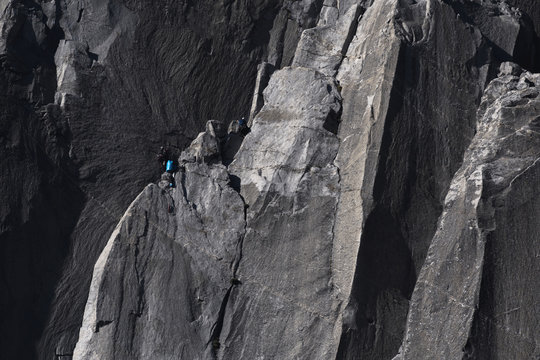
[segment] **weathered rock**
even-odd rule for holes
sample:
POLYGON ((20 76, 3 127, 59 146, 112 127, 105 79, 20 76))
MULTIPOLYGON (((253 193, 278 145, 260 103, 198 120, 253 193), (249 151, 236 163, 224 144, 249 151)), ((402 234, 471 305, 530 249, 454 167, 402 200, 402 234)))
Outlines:
POLYGON ((324 0, 285 0, 281 9, 275 18, 269 42, 269 52, 267 62, 277 68, 290 66, 294 56, 298 42, 303 30, 311 28, 317 24, 317 19, 324 0))
MULTIPOLYGON (((185 170, 177 174, 178 188, 163 191, 154 185, 149 185, 130 206, 115 230, 96 264, 82 326, 73 359, 99 359, 170 358, 209 359, 217 349, 217 337, 221 329, 223 308, 229 298, 237 265, 238 247, 243 237, 245 227, 244 204, 238 193, 228 186, 229 178, 224 165, 209 165, 202 163, 185 163, 185 170)), ((193 142, 204 147, 199 137, 193 142)), ((205 140, 212 136, 207 131, 205 140)))
POLYGON ((250 114, 248 124, 250 127, 254 118, 258 113, 261 109, 264 104, 263 93, 264 90, 268 84, 270 78, 275 69, 273 65, 263 62, 258 66, 258 70, 257 77, 254 88, 254 92, 250 114))
POLYGON ((181 163, 188 163, 192 162, 205 163, 221 162, 221 150, 226 140, 227 133, 225 124, 215 120, 207 121, 206 127, 206 131, 200 133, 187 149, 181 153, 180 160, 181 163))
MULTIPOLYGON (((540 183, 529 176, 539 172, 540 146, 540 133, 538 128, 540 76, 525 72, 519 76, 504 73, 486 88, 479 112, 477 132, 465 155, 463 164, 455 175, 445 200, 445 207, 438 224, 438 228, 421 271, 412 297, 405 336, 399 359, 520 358, 537 358, 540 354, 535 336, 539 330, 538 313, 533 310, 537 303, 534 298, 540 289, 534 276, 540 269, 533 255, 520 252, 519 265, 513 260, 502 263, 492 256, 503 255, 493 250, 486 265, 486 245, 493 249, 503 246, 511 246, 518 250, 533 247, 536 225, 525 225, 525 230, 519 223, 519 215, 528 210, 538 211, 539 202, 530 194, 540 190, 540 183), (485 328, 467 343, 475 314, 479 324, 490 324, 487 333, 485 328), (508 285, 512 282, 507 271, 519 271, 520 285, 508 285), (478 307, 481 285, 486 287, 484 301, 488 304, 478 307), (495 344, 488 345, 492 337, 499 339, 495 344), (492 347, 490 356, 485 351, 492 347), (482 281, 483 270, 487 274, 482 281), (529 179, 525 185, 523 178, 529 179), (509 241, 513 244, 501 244, 509 241), (512 289, 520 295, 514 295, 512 289)), ((510 67, 505 63, 503 70, 510 67)))
POLYGON ((75 41, 71 41, 61 40, 55 55, 55 63, 58 64, 57 73, 57 88, 55 96, 55 102, 62 107, 66 107, 66 96, 71 96, 80 97, 83 91, 80 87, 81 83, 79 76, 80 69, 87 69, 91 67, 93 61, 88 56, 88 46, 82 43, 75 41))
MULTIPOLYGON (((431 336, 445 330, 452 334, 450 355, 471 359, 511 358, 526 359, 536 355, 537 318, 521 310, 534 307, 535 249, 536 215, 536 165, 501 190, 495 185, 498 172, 507 178, 524 163, 496 162, 505 166, 484 172, 482 192, 502 201, 489 210, 469 205, 468 210, 478 213, 478 227, 490 232, 482 260, 472 250, 449 272, 440 264, 447 249, 436 224, 445 207, 444 199, 476 131, 478 107, 486 85, 496 76, 500 62, 511 60, 528 70, 538 69, 537 1, 509 0, 516 10, 502 1, 458 0, 146 1, 0 1, 0 167, 0 204, 1 306, 0 346, 3 357, 20 359, 49 358, 70 359, 78 335, 77 358, 121 359, 172 358, 391 359, 402 343, 411 295, 431 244, 430 258, 414 294, 422 294, 433 281, 451 282, 462 302, 479 304, 477 312, 456 312, 448 299, 417 295, 412 299, 407 338, 419 346, 403 347, 403 356, 428 356, 423 347, 438 351, 445 336, 431 336), (185 172, 166 174, 159 186, 149 185, 128 210, 112 237, 108 236, 133 197, 159 174, 153 151, 169 142, 176 156, 191 142, 180 161, 185 172), (247 115, 250 108, 251 133, 225 132, 227 122, 247 115), (92 267, 108 238, 110 242, 97 264, 83 327, 79 330, 92 267), (424 337, 421 319, 427 316, 437 328, 424 337), (477 289, 467 293, 457 285, 470 281, 477 289), (213 121, 197 136, 208 118, 228 119, 225 123, 213 121), (443 308, 432 317, 426 315, 436 302, 443 308), (483 260, 481 274, 468 271, 483 260), (522 273, 524 282, 511 280, 522 273)), ((516 94, 536 81, 517 66, 506 64, 501 69, 502 90, 508 80, 517 103, 503 107, 514 109, 516 119, 527 117, 515 109, 531 108, 534 91, 524 97, 516 94)), ((519 143, 493 142, 509 158, 529 161, 519 143)), ((498 103, 494 81, 483 104, 498 103)))
POLYGON ((339 101, 340 97, 333 80, 311 69, 299 68, 286 68, 274 74, 265 92, 265 105, 254 121, 251 130, 235 159, 229 168, 232 174, 243 180, 241 193, 248 205, 253 207, 261 192, 276 191, 280 194, 287 195, 294 194, 301 179, 306 171, 313 167, 322 168, 331 163, 335 156, 338 144, 336 136, 331 131, 337 129, 338 115, 341 108, 339 101), (294 152, 284 151, 295 148, 294 152))
MULTIPOLYGON (((239 191, 248 207, 246 214, 247 221, 235 283, 222 305, 218 330, 212 337, 218 359, 267 357, 274 358, 390 358, 395 355, 402 340, 411 293, 436 227, 444 195, 474 131, 477 104, 486 82, 495 71, 493 65, 503 59, 492 46, 513 48, 520 31, 507 31, 504 37, 494 37, 491 28, 479 29, 455 16, 457 7, 441 3, 400 4, 391 0, 379 0, 372 3, 347 3, 337 10, 325 9, 318 27, 303 33, 292 67, 274 72, 264 92, 264 105, 253 121, 251 129, 229 167, 232 182, 239 191), (453 49, 455 62, 449 64, 439 62, 439 52, 453 49), (436 26, 441 26, 460 36, 442 46, 446 33, 436 26), (364 11, 364 6, 368 6, 356 30, 357 15, 364 11), (419 143, 431 152, 419 152, 419 143), (332 77, 337 72, 339 87, 332 77)), ((208 154, 215 154, 218 147, 207 131, 193 143, 192 149, 202 149, 201 144, 211 144, 208 154)), ((506 64, 502 72, 520 72, 506 64)), ((510 26, 521 26, 515 18, 510 16, 510 26)), ((465 316, 456 316, 456 321, 463 321, 465 316)))
POLYGON ((69 357, 76 341, 89 286, 91 270, 109 235, 130 202, 143 187, 158 176, 159 167, 153 153, 166 143, 178 147, 177 154, 196 136, 208 118, 232 119, 248 112, 258 63, 266 58, 275 16, 283 6, 282 1, 198 2, 160 1, 28 1, 0 1, 0 73, 2 97, 2 146, 1 195, 2 263, 11 265, 2 269, 2 308, 13 315, 4 316, 0 331, 2 355, 8 358, 32 359, 58 356, 69 357), (62 109, 56 108, 54 118, 48 116, 47 104, 53 104, 56 98, 62 109), (17 217, 21 211, 27 216, 17 217))
POLYGON ((298 66, 309 67, 321 72, 328 76, 335 76, 338 68, 347 51, 349 45, 358 25, 358 18, 363 8, 357 5, 352 5, 346 13, 332 20, 326 20, 323 25, 307 30, 303 32, 298 45, 292 65, 296 67, 298 66))
POLYGON ((343 110, 339 132, 340 140, 340 147, 336 162, 340 169, 342 192, 337 214, 333 255, 335 261, 333 270, 336 283, 346 297, 350 293, 354 269, 346 269, 347 266, 354 266, 360 240, 360 232, 365 218, 363 214, 371 208, 370 200, 361 193, 369 194, 370 190, 363 190, 364 186, 368 189, 373 189, 375 165, 381 142, 384 123, 390 102, 391 80, 395 73, 399 54, 400 39, 393 34, 393 14, 395 10, 395 1, 381 0, 367 10, 352 42, 337 77, 342 88, 341 93, 344 97, 343 110))
POLYGON ((338 170, 333 163, 338 147, 338 140, 335 131, 341 107, 335 81, 311 69, 301 68, 286 68, 274 73, 264 93, 265 105, 254 120, 252 130, 246 137, 229 170, 240 182, 240 192, 248 206, 246 235, 243 241, 242 255, 237 274, 242 285, 233 289, 225 314, 219 357, 224 359, 265 357, 272 358, 331 358, 336 349, 335 318, 339 304, 335 294, 339 290, 332 285, 331 252, 339 182, 338 170))
MULTIPOLYGON (((341 142, 336 162, 340 168, 342 187, 335 230, 334 251, 336 279, 342 287, 351 291, 343 322, 343 334, 338 357, 372 359, 390 358, 398 351, 405 326, 408 300, 432 239, 445 195, 453 175, 463 160, 463 154, 474 133, 476 111, 486 82, 496 74, 496 64, 515 54, 500 54, 496 48, 504 44, 514 44, 520 33, 508 31, 497 40, 499 45, 486 38, 493 29, 478 29, 458 11, 460 2, 421 1, 415 2, 374 1, 364 14, 337 75, 342 87, 343 111, 339 133, 341 142), (394 306, 386 306, 389 292, 398 298, 394 306), (386 307, 388 312, 381 314, 380 309, 386 307)), ((513 17, 511 23, 519 24, 513 17)))

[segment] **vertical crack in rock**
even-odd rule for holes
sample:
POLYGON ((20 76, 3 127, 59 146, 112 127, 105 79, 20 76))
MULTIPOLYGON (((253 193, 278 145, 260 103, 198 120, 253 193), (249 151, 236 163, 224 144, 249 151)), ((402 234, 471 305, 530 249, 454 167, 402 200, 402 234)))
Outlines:
MULTIPOLYGON (((337 163, 340 169, 342 189, 338 211, 333 254, 335 278, 349 302, 343 314, 343 333, 338 358, 389 358, 398 350, 405 325, 409 297, 436 227, 437 218, 442 210, 442 200, 453 175, 463 160, 462 155, 474 132, 474 117, 484 86, 492 76, 492 68, 507 57, 498 54, 495 47, 508 47, 510 56, 514 55, 512 46, 519 33, 509 31, 503 36, 486 27, 479 30, 469 24, 464 24, 449 5, 439 1, 402 2, 379 0, 374 2, 364 13, 355 36, 338 71, 337 78, 342 86, 343 112, 339 135, 341 140, 337 163), (451 62, 440 61, 439 56, 448 53, 454 54, 451 62), (449 28, 455 36, 452 40, 444 34, 449 28)), ((515 16, 507 15, 509 23, 520 26, 515 16)), ((493 23, 506 21, 501 17, 492 19, 493 23)))
POLYGON ((264 104, 263 92, 267 85, 270 78, 272 74, 275 70, 275 68, 271 63, 264 62, 258 65, 258 69, 257 76, 254 89, 254 92, 251 109, 250 110, 249 121, 248 125, 251 126, 254 118, 263 106, 264 104))
POLYGON ((219 310, 216 321, 212 326, 211 335, 209 340, 207 346, 210 344, 212 348, 214 357, 218 357, 219 350, 221 347, 221 336, 225 319, 227 308, 231 294, 235 286, 241 285, 241 281, 237 277, 237 271, 242 259, 242 253, 244 240, 247 224, 247 208, 241 195, 239 194, 244 204, 244 228, 243 233, 238 240, 235 255, 231 263, 231 277, 230 282, 231 284, 224 297, 219 310))
POLYGON ((241 180, 240 192, 248 206, 246 228, 242 251, 242 260, 237 268, 238 279, 242 284, 231 292, 221 337, 223 348, 220 358, 255 358, 259 354, 275 358, 328 358, 334 351, 334 325, 332 320, 339 306, 335 299, 330 269, 332 233, 335 209, 339 191, 338 172, 333 163, 337 153, 338 142, 335 133, 341 110, 341 99, 334 79, 309 68, 283 68, 273 74, 264 92, 264 105, 253 121, 253 125, 229 168, 231 174, 241 180), (317 344, 303 342, 306 336, 319 339, 317 344), (275 312, 290 314, 284 318, 274 316, 275 312), (261 341, 262 337, 278 341, 261 341), (315 238, 309 234, 318 233, 315 238))
MULTIPOLYGON (((540 152, 540 134, 536 125, 540 103, 537 98, 540 85, 540 75, 521 71, 514 64, 502 63, 500 77, 491 82, 485 91, 478 113, 478 130, 464 157, 463 164, 455 175, 445 200, 445 207, 438 224, 438 228, 421 271, 411 300, 406 333, 400 353, 395 359, 442 358, 447 359, 466 359, 481 356, 477 351, 488 347, 489 338, 496 336, 509 344, 507 338, 522 334, 526 341, 511 349, 492 344, 498 355, 523 359, 538 356, 537 340, 533 336, 538 333, 538 314, 517 317, 503 313, 507 320, 504 327, 496 317, 497 309, 484 303, 494 296, 504 304, 512 303, 517 298, 511 293, 493 289, 493 281, 505 283, 512 280, 503 278, 509 274, 504 271, 517 266, 510 261, 501 266, 492 262, 486 265, 486 242, 497 248, 501 242, 512 241, 516 247, 528 247, 533 240, 515 224, 511 212, 524 210, 528 205, 538 209, 537 201, 521 195, 508 197, 509 193, 539 191, 538 181, 526 184, 518 181, 529 173, 538 173, 540 152), (496 324, 484 333, 478 332, 478 325, 487 323, 496 324), (506 237, 509 229, 514 232, 516 237, 506 237), (482 286, 487 294, 479 301, 482 286), (495 280, 494 273, 502 277, 495 280)), ((524 268, 520 275, 525 283, 520 287, 523 310, 518 305, 514 311, 527 313, 526 306, 533 306, 538 288, 534 273, 538 271, 538 265, 524 268)), ((524 254, 518 261, 532 264, 532 257, 524 254)))
POLYGON ((220 337, 223 326, 225 315, 225 313, 229 299, 230 295, 234 285, 231 285, 227 291, 220 306, 216 321, 212 326, 210 339, 207 344, 211 345, 214 355, 216 357, 218 351, 221 346, 220 337))
POLYGON ((79 11, 79 13, 78 17, 76 21, 78 23, 80 23, 81 20, 83 15, 84 9, 85 8, 81 8, 79 11))

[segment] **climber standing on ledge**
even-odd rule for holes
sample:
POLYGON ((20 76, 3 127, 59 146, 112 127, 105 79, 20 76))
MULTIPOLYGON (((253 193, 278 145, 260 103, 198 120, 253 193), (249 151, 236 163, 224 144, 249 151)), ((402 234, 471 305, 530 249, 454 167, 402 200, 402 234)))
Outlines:
POLYGON ((159 152, 156 156, 157 160, 159 163, 162 174, 160 183, 165 182, 167 187, 171 188, 175 187, 175 181, 174 177, 177 170, 177 163, 174 159, 174 156, 170 150, 169 146, 165 147, 161 146, 159 152))
POLYGON ((250 131, 250 130, 244 117, 242 117, 238 122, 239 128, 239 132, 244 136, 246 136, 250 131))

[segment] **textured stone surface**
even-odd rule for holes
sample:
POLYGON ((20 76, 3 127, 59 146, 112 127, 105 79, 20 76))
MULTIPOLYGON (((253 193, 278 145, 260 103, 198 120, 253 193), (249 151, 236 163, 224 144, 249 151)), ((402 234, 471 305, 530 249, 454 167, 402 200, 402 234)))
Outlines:
MULTIPOLYGON (((229 178, 223 165, 208 165, 202 161, 185 163, 185 167, 176 175, 177 188, 162 190, 150 184, 128 208, 96 263, 79 339, 74 354, 74 359, 188 358, 193 359, 211 358, 216 349, 214 339, 221 326, 222 301, 226 302, 231 289, 237 262, 237 250, 245 230, 244 204, 238 193, 228 186, 229 178)), ((193 148, 200 148, 201 143, 215 143, 213 127, 209 122, 209 129, 195 140, 188 152, 193 148)))
MULTIPOLYGON (((360 31, 349 47, 349 53, 358 55, 345 58, 338 73, 343 89, 343 115, 339 134, 342 140, 338 157, 343 188, 352 190, 342 192, 339 206, 349 219, 340 223, 344 217, 338 215, 335 244, 348 259, 341 276, 354 274, 350 299, 343 317, 343 334, 338 358, 390 358, 398 351, 405 326, 408 300, 432 239, 445 195, 453 175, 463 160, 463 154, 474 133, 476 112, 485 84, 495 74, 498 62, 505 59, 489 42, 485 34, 459 14, 459 2, 385 2, 375 1, 363 16, 358 29, 379 20, 378 31, 360 31), (391 59, 396 57, 395 68, 384 73, 385 59, 391 59), (388 10, 371 15, 371 10, 383 6, 388 10), (394 48, 377 44, 387 44, 396 37, 394 48), (358 251, 354 258, 349 255, 356 247, 358 251), (354 71, 340 73, 350 66, 354 71), (394 14, 393 21, 384 19, 394 14), (367 105, 373 100, 372 110, 367 105), (355 101, 347 102, 352 95, 355 101)), ((508 32, 508 43, 517 34, 508 32)))
POLYGON ((230 172, 241 179, 241 193, 248 205, 252 207, 258 206, 259 194, 270 191, 285 195, 294 194, 305 172, 311 168, 323 168, 332 162, 337 152, 338 140, 332 130, 337 130, 338 115, 341 109, 340 97, 333 80, 311 69, 301 68, 286 68, 274 74, 265 92, 265 105, 254 121, 251 130, 230 167, 230 172), (282 151, 293 148, 298 151, 282 151))
MULTIPOLYGON (((90 280, 91 270, 110 233, 131 201, 147 183, 157 178, 159 166, 154 159, 159 145, 172 144, 177 155, 199 132, 207 119, 219 118, 228 120, 248 115, 257 64, 268 57, 270 38, 281 31, 273 21, 282 7, 287 17, 294 10, 280 1, 198 2, 172 1, 14 1, 0 2, 1 115, 2 161, 1 201, 2 273, 2 307, 1 344, 3 356, 33 359, 37 357, 47 359, 56 355, 68 358, 75 344, 90 280), (40 339, 36 349, 32 345, 40 339)), ((291 28, 299 21, 314 25, 317 10, 316 6, 295 8, 291 28)), ((295 48, 297 39, 292 38, 286 46, 295 48)))
POLYGON ((264 104, 263 93, 264 90, 268 84, 270 78, 275 69, 273 65, 263 62, 258 67, 257 77, 255 82, 253 98, 249 116, 248 125, 251 127, 254 118, 258 113, 261 109, 264 104))
POLYGON ((525 72, 518 76, 503 72, 500 77, 492 81, 485 91, 479 111, 477 132, 465 154, 463 164, 454 176, 445 200, 444 209, 426 259, 418 278, 411 302, 406 334, 399 359, 440 359, 537 358, 540 354, 538 350, 538 305, 534 298, 539 289, 535 276, 540 269, 532 254, 520 253, 519 280, 505 278, 509 272, 517 270, 516 261, 499 259, 494 263, 493 255, 503 255, 492 251, 486 263, 486 246, 493 250, 506 245, 519 252, 521 248, 533 247, 536 225, 528 224, 519 225, 519 215, 528 209, 536 213, 539 203, 531 195, 540 189, 539 182, 530 177, 538 173, 540 154, 540 136, 538 125, 540 107, 539 94, 540 76, 525 72), (467 342, 475 314, 477 323, 488 325, 467 342), (481 305, 478 298, 482 287, 486 287, 481 305), (490 340, 497 338, 493 346, 488 346, 490 340), (510 285, 514 281, 519 284, 510 285))
POLYGON ((344 14, 337 18, 330 18, 318 26, 314 28, 306 30, 302 33, 295 55, 292 66, 299 66, 310 67, 328 76, 334 76, 343 58, 347 52, 347 48, 358 25, 357 20, 362 8, 355 4, 344 14))
POLYGON ((78 335, 77 358, 176 358, 391 359, 399 352, 406 358, 441 357, 530 359, 538 354, 533 280, 536 276, 536 166, 532 166, 502 190, 497 178, 507 178, 531 160, 537 145, 513 134, 504 141, 483 128, 484 114, 494 114, 493 123, 522 119, 535 137, 535 77, 508 63, 501 67, 502 76, 485 89, 499 70, 499 63, 510 60, 531 71, 538 71, 538 1, 458 0, 144 1, 10 1, 0 1, 0 259, 0 347, 4 358, 70 360, 78 335), (467 205, 467 214, 477 212, 478 229, 487 229, 449 269, 444 266, 455 232, 474 239, 462 212, 455 215, 444 200, 455 188, 461 166, 470 166, 475 132, 500 147, 494 170, 484 169, 479 206, 467 205), (191 142, 179 161, 185 170, 145 189, 109 236, 130 202, 149 181, 160 180, 154 151, 170 142, 175 158, 191 142), (247 136, 226 130, 229 121, 250 116, 251 131, 247 136), (433 295, 425 289, 444 281, 453 298, 433 295), (448 216, 455 225, 444 234, 437 226, 448 216), (450 299, 459 299, 468 311, 457 311, 450 299), (482 201, 497 203, 486 211, 482 201), (433 332, 422 327, 431 321, 433 332))
POLYGON ((338 170, 333 163, 338 147, 338 138, 332 131, 336 129, 341 100, 334 81, 311 69, 301 68, 286 68, 275 73, 265 91, 265 105, 254 120, 252 130, 246 137, 229 170, 232 175, 240 179, 240 192, 248 206, 246 235, 243 241, 242 256, 237 276, 243 285, 233 289, 226 313, 221 341, 223 345, 222 358, 330 358, 335 350, 334 321, 338 304, 331 278, 331 251, 339 182, 338 170), (318 342, 306 341, 307 338, 316 338, 318 342))

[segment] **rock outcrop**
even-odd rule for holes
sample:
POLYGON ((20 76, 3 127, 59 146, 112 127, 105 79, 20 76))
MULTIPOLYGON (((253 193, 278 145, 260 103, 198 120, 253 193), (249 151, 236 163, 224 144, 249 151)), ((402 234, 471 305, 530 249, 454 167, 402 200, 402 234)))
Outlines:
POLYGON ((540 106, 540 75, 523 72, 515 65, 504 63, 499 78, 492 81, 485 91, 478 114, 477 132, 465 154, 463 164, 454 176, 445 199, 444 210, 438 222, 438 227, 413 292, 407 323, 407 329, 399 359, 461 359, 465 358, 478 359, 533 358, 540 355, 535 336, 540 332, 536 295, 540 290, 536 277, 540 269, 534 253, 527 251, 535 247, 538 225, 528 217, 537 212, 540 204, 535 195, 540 188, 540 182, 536 179, 540 166, 540 134, 538 125, 540 106), (502 248, 506 249, 513 255, 505 256, 502 248), (516 279, 508 278, 508 274, 516 274, 516 279))
MULTIPOLYGON (((210 358, 217 348, 217 337, 222 326, 221 314, 233 287, 241 243, 245 232, 244 203, 238 193, 230 187, 228 173, 223 165, 194 162, 185 162, 182 169, 176 175, 176 187, 172 188, 148 185, 130 206, 113 233, 96 264, 78 343, 74 353, 75 359, 131 359, 136 358, 189 359, 210 358)), ((184 154, 198 151, 202 142, 210 146, 216 143, 213 128, 200 136, 184 154)), ((214 155, 219 155, 219 149, 215 149, 214 155)))
POLYGON ((160 173, 154 155, 161 145, 169 144, 179 154, 203 128, 207 118, 233 118, 248 114, 258 64, 272 55, 274 67, 281 67, 283 55, 295 47, 302 30, 315 24, 321 1, 304 1, 302 6, 292 1, 138 1, 7 0, 0 2, 1 155, 0 208, 1 267, 0 345, 2 357, 25 359, 60 357, 68 360, 76 343, 93 267, 110 234, 133 198, 160 173))
POLYGON ((340 185, 338 169, 333 163, 338 150, 339 142, 335 132, 341 109, 341 99, 334 80, 308 68, 286 68, 275 73, 265 91, 265 105, 255 119, 251 130, 229 168, 230 174, 240 180, 240 193, 248 207, 246 213, 246 231, 237 276, 242 285, 234 289, 225 315, 220 358, 256 358, 260 356, 271 358, 328 358, 333 356, 336 341, 334 331, 338 304, 331 270, 333 229, 340 185), (276 338, 267 342, 266 337, 276 338), (318 341, 306 341, 307 337, 318 341))
POLYGON ((538 100, 540 62, 539 3, 531 0, 423 0, 143 1, 38 1, 0 0, 0 152, 0 241, 1 358, 34 359, 387 359, 528 359, 540 356, 535 296, 538 270, 537 216, 538 100), (168 143, 180 170, 145 188, 160 175, 153 152, 168 143), (251 132, 241 133, 235 119, 248 117, 251 132))

